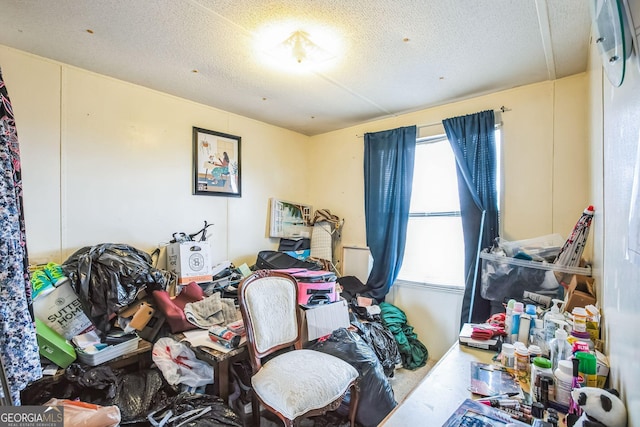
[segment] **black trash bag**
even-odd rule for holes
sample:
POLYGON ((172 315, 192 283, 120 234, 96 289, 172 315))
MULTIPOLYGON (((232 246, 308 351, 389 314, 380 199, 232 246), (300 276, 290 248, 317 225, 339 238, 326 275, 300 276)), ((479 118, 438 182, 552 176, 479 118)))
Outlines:
POLYGON ((363 294, 370 289, 364 284, 355 276, 343 276, 337 279, 338 283, 342 286, 341 296, 348 302, 352 303, 352 300, 356 298, 359 295, 363 294))
POLYGON ((165 418, 170 413, 167 423, 163 426, 170 427, 184 426, 189 427, 224 427, 228 426, 237 427, 243 427, 241 419, 235 412, 228 407, 220 397, 212 395, 200 394, 181 393, 170 400, 168 404, 148 415, 158 422, 165 418))
MULTIPOLYGON (((324 340, 312 342, 307 348, 333 355, 349 363, 357 369, 360 375, 359 380, 360 396, 355 420, 363 427, 376 427, 392 409, 397 405, 392 388, 384 372, 382 365, 371 347, 356 333, 340 327, 324 340)), ((348 403, 344 402, 338 411, 348 414, 348 403)))
POLYGON ((359 321, 352 319, 351 324, 355 326, 359 331, 361 336, 364 340, 374 351, 381 363, 385 374, 389 378, 393 377, 395 371, 395 367, 403 361, 400 354, 397 342, 393 334, 379 321, 372 321, 363 323, 359 321))
POLYGON ((94 390, 104 390, 105 399, 113 399, 116 395, 118 380, 117 374, 107 365, 95 367, 90 369, 86 369, 81 365, 77 363, 73 363, 67 367, 64 374, 66 379, 73 383, 77 383, 82 388, 94 390))
POLYGON ((139 291, 146 288, 148 293, 152 290, 165 290, 167 285, 167 275, 160 270, 153 267, 152 257, 148 254, 125 244, 116 244, 106 243, 91 247, 85 247, 72 254, 61 266, 82 304, 85 311, 98 329, 106 333, 110 330, 109 316, 132 303, 139 291))
POLYGON ((115 405, 121 410, 121 424, 132 423, 146 422, 148 413, 158 408, 163 406, 178 393, 176 389, 171 386, 165 381, 163 376, 159 369, 147 369, 142 371, 127 373, 123 375, 119 378, 116 395, 111 399, 106 400, 102 405, 115 405))

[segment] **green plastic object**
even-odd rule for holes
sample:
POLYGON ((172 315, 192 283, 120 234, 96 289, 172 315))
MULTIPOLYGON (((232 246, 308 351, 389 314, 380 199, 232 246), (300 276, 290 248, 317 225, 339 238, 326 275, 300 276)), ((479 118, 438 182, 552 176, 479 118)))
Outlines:
POLYGON ((544 357, 534 357, 533 362, 537 367, 549 369, 553 366, 550 360, 544 357))
POLYGON ((597 387, 597 360, 594 354, 584 352, 576 352, 575 356, 579 361, 579 365, 578 370, 582 386, 593 387, 597 387))
POLYGON ((36 332, 39 351, 41 355, 62 368, 67 368, 74 360, 75 362, 77 356, 74 348, 66 339, 56 332, 46 324, 40 320, 36 318, 35 322, 36 326, 36 332))

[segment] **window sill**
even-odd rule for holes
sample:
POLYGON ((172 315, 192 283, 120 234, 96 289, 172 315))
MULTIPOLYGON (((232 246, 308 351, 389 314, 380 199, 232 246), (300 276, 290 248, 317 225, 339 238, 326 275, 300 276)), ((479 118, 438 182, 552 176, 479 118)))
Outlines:
POLYGON ((464 293, 464 286, 460 285, 450 284, 440 284, 421 282, 411 281, 407 280, 397 279, 394 284, 405 287, 409 287, 433 290, 443 292, 453 293, 460 294, 464 293))

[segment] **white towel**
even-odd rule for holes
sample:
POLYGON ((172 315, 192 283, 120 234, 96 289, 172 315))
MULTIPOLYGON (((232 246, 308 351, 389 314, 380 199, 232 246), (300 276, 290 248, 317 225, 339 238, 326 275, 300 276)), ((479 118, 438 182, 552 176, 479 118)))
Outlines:
POLYGON ((237 311, 235 308, 234 300, 229 298, 221 298, 219 292, 217 292, 202 300, 186 304, 184 310, 186 318, 189 322, 203 329, 207 329, 214 325, 227 324, 237 320, 237 311))

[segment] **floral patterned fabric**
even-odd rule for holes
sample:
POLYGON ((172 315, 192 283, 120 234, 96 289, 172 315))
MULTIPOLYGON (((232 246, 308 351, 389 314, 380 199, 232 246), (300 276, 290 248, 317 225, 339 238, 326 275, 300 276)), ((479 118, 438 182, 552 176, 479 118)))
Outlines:
POLYGON ((22 185, 18 138, 12 108, 0 69, 0 260, 0 354, 11 391, 11 398, 15 406, 20 404, 20 391, 24 389, 28 383, 42 377, 42 373, 33 317, 23 210, 22 185))

